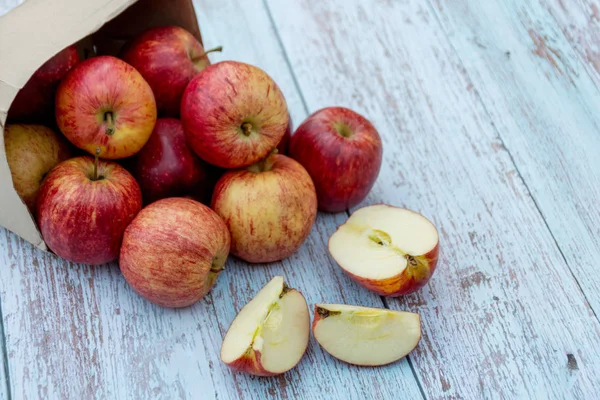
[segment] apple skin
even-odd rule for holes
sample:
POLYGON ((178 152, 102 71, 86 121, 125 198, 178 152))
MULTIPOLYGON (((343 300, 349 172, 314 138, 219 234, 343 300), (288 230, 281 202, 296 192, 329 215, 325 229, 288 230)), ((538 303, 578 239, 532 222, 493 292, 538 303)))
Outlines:
POLYGON ((207 162, 222 168, 238 168, 250 165, 266 157, 277 145, 283 137, 289 121, 289 116, 284 96, 275 82, 261 69, 247 64, 231 61, 224 61, 209 66, 191 80, 184 93, 181 104, 181 118, 188 142, 194 151, 207 162))
POLYGON ((61 162, 69 158, 70 154, 68 143, 59 135, 49 128, 42 125, 24 124, 10 124, 5 127, 4 140, 7 160, 9 165, 15 190, 26 204, 32 214, 35 214, 37 196, 43 180, 50 170, 61 162))
POLYGON ((138 185, 132 175, 115 162, 98 160, 98 176, 103 179, 92 180, 94 168, 94 159, 86 156, 69 159, 57 165, 44 180, 39 192, 37 206, 37 218, 41 233, 48 247, 59 256, 74 263, 103 264, 115 260, 118 256, 124 231, 140 210, 142 205, 142 196, 138 185))
POLYGON ((60 130, 72 144, 94 155, 99 148, 101 157, 107 159, 116 159, 128 157, 136 153, 144 146, 151 134, 157 118, 156 105, 151 87, 134 68, 123 61, 111 56, 98 56, 81 62, 70 71, 60 84, 56 94, 56 120, 60 130))
POLYGON ((272 376, 280 375, 280 374, 271 372, 264 369, 261 362, 261 352, 253 349, 249 349, 248 353, 245 353, 243 357, 239 358, 231 363, 225 364, 234 371, 240 373, 245 373, 257 376, 267 377, 272 376))
POLYGON ((289 256, 298 250, 308 235, 315 220, 317 211, 317 201, 314 186, 307 172, 299 163, 284 155, 273 154, 261 162, 247 168, 226 172, 217 183, 213 195, 211 206, 223 219, 230 230, 232 241, 231 251, 235 256, 252 263, 265 263, 280 260, 289 256))
POLYGON ((163 26, 149 29, 138 36, 124 48, 120 57, 139 71, 152 88, 156 101, 159 115, 166 116, 179 117, 181 98, 189 81, 199 72, 211 64, 202 45, 191 33, 184 29, 176 26, 163 26))
POLYGON ((53 123, 54 119, 54 98, 56 90, 60 82, 63 78, 80 60, 76 47, 73 45, 64 49, 47 61, 36 71, 25 85, 17 94, 8 112, 8 120, 29 123, 36 122, 53 123))
POLYGON ((289 118, 289 122, 285 131, 284 135, 279 143, 276 148, 277 148, 278 154, 286 155, 288 154, 289 146, 289 141, 290 141, 293 128, 292 127, 292 121, 290 116, 289 118))
POLYGON ((135 155, 132 161, 131 170, 141 188, 145 204, 149 204, 157 200, 169 197, 177 197, 192 194, 196 196, 206 197, 206 193, 211 191, 208 165, 201 160, 188 146, 183 128, 179 120, 171 118, 159 118, 156 123, 153 132, 145 146, 135 155))
POLYGON ((368 195, 378 176, 382 160, 382 143, 379 135, 371 123, 366 119, 352 110, 340 107, 328 107, 315 112, 300 125, 291 137, 289 155, 306 168, 314 182, 319 203, 319 210, 327 212, 339 212, 347 210, 361 202, 368 195))
POLYGON ((317 304, 314 304, 313 319, 312 325, 311 326, 311 330, 314 337, 314 331, 317 324, 322 318, 318 311, 319 308, 317 304))
POLYGON ((223 221, 209 208, 194 200, 183 198, 170 198, 157 201, 144 208, 125 231, 119 263, 121 270, 126 280, 138 294, 155 304, 166 307, 185 307, 196 303, 210 291, 224 266, 229 253, 230 243, 230 235, 223 221))
POLYGON ((403 272, 396 276, 381 280, 369 279, 357 276, 345 270, 343 271, 355 281, 362 286, 370 290, 383 296, 392 297, 396 297, 410 294, 417 291, 426 285, 434 273, 437 265, 439 254, 439 243, 432 250, 424 255, 416 257, 415 258, 425 265, 420 265, 413 269, 408 266, 403 272))

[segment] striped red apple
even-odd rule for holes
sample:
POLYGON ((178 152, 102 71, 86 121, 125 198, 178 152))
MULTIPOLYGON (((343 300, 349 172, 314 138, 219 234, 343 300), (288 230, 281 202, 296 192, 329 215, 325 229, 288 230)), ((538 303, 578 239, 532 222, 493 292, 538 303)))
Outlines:
POLYGON ((100 157, 107 159, 118 159, 128 157, 136 153, 144 146, 153 130, 157 116, 156 106, 152 89, 139 73, 131 66, 123 61, 111 56, 101 56, 91 58, 79 64, 68 73, 59 86, 56 96, 56 121, 61 131, 71 143, 93 155, 100 149, 100 157))
POLYGON ((288 126, 289 116, 284 96, 275 82, 262 70, 254 66, 234 61, 224 61, 209 66, 191 80, 184 93, 181 104, 181 118, 190 146, 204 161, 222 168, 238 168, 248 166, 265 158, 280 142, 288 126))
POLYGON ((159 118, 147 143, 129 162, 129 168, 137 180, 141 188, 145 205, 163 198, 190 195, 210 201, 214 181, 212 168, 198 157, 187 145, 184 131, 179 120, 172 118, 159 118))
POLYGON ((84 157, 77 157, 58 164, 45 178, 38 195, 37 206, 37 221, 43 237, 49 248, 59 256, 73 262, 91 264, 103 264, 114 260, 118 257, 124 231, 140 210, 142 205, 141 191, 133 176, 117 163, 84 157))
POLYGON ((138 70, 151 87, 155 97, 159 113, 163 116, 179 117, 181 98, 186 87, 193 77, 209 65, 208 53, 215 51, 221 51, 221 47, 205 51, 201 43, 188 31, 178 26, 163 26, 149 29, 142 33, 126 46, 122 53, 121 58, 138 70))
POLYGON ((358 113, 343 107, 330 107, 315 112, 300 125, 291 137, 289 155, 304 166, 312 178, 315 185, 319 204, 319 210, 329 212, 338 212, 347 210, 364 200, 377 179, 382 161, 382 144, 379 134, 371 123, 358 113))
POLYGON ((155 202, 144 208, 127 228, 124 235, 119 262, 122 273, 129 284, 140 295, 155 304, 167 307, 184 307, 192 305, 204 297, 211 289, 225 265, 230 246, 230 237, 227 228, 223 222, 211 209, 196 201, 185 198, 167 198, 155 202))
POLYGON ((277 261, 289 256, 298 250, 308 235, 315 220, 317 211, 317 199, 313 184, 307 172, 299 163, 284 155, 274 154, 265 159, 248 167, 226 172, 219 180, 214 190, 211 206, 224 220, 231 233, 232 243, 231 252, 238 257, 251 263, 263 263, 277 261))

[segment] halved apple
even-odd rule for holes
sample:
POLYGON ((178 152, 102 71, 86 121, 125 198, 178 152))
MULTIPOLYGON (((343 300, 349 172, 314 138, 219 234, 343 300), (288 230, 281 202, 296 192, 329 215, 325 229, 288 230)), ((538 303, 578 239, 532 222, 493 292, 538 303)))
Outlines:
POLYGON ((420 316, 414 313, 375 308, 336 304, 316 304, 312 328, 315 339, 332 356, 349 363, 362 366, 379 366, 394 362, 404 357, 416 347, 421 337, 420 316))
POLYGON ((310 319, 306 300, 300 292, 287 286, 282 276, 277 276, 261 289, 258 293, 238 314, 232 323, 224 339, 221 350, 221 360, 234 370, 260 376, 270 376, 284 373, 294 367, 300 360, 304 354, 308 344, 310 329, 310 319))
POLYGON ((435 226, 422 215, 406 209, 385 205, 375 205, 362 208, 353 213, 347 221, 329 238, 329 251, 333 258, 346 273, 363 287, 385 296, 396 296, 409 294, 423 287, 434 273, 438 259, 439 249, 439 237, 435 226))

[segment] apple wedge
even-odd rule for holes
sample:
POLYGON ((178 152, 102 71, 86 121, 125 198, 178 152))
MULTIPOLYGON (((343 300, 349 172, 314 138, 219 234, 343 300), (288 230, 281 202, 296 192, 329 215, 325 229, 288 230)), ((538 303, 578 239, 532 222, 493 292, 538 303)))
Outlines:
POLYGON ((336 304, 316 304, 312 328, 314 337, 324 350, 334 357, 346 362, 361 366, 380 366, 394 362, 404 357, 416 347, 421 337, 420 316, 414 313, 375 308, 336 304))
POLYGON ((384 296, 398 296, 412 293, 423 287, 434 273, 438 259, 439 249, 439 237, 436 227, 422 215, 406 209, 385 205, 374 205, 362 208, 353 213, 347 221, 329 239, 329 250, 331 255, 338 264, 351 278, 364 287, 384 296))
POLYGON ((310 329, 310 318, 306 301, 300 292, 287 286, 282 276, 277 276, 261 289, 255 297, 241 310, 233 321, 224 339, 221 350, 221 360, 234 370, 260 376, 269 376, 281 374, 293 368, 300 360, 304 354, 308 344, 310 329))

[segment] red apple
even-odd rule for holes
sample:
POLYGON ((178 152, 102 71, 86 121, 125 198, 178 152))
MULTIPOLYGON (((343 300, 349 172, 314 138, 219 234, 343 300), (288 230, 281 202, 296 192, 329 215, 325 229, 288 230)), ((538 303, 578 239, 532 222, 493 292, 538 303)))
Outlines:
POLYGON ((292 130, 292 121, 290 116, 289 118, 289 122, 283 137, 277 146, 278 154, 287 155, 288 153, 289 146, 289 142, 291 138, 292 130))
POLYGON ((206 68, 210 63, 207 54, 214 51, 221 51, 221 47, 205 51, 202 45, 191 33, 184 29, 176 26, 164 26, 150 29, 137 36, 132 42, 128 44, 122 53, 121 58, 139 71, 152 88, 160 115, 177 117, 180 112, 181 97, 189 81, 199 72, 206 68))
POLYGON ((273 376, 287 372, 299 363, 307 349, 310 333, 310 320, 308 308, 305 298, 300 292, 292 288, 288 287, 282 276, 277 276, 261 289, 252 300, 243 307, 231 324, 223 341, 221 349, 221 360, 234 371, 247 373, 259 376, 273 376))
POLYGON ((288 111, 284 97, 277 85, 265 72, 258 68, 247 64, 231 61, 227 61, 211 65, 194 77, 185 90, 181 105, 181 119, 190 145, 199 156, 209 163, 224 168, 237 168, 250 165, 264 158, 275 148, 282 138, 288 125, 288 111))
POLYGON ((287 257, 296 252, 308 236, 316 216, 317 208, 317 199, 313 184, 307 172, 299 163, 283 155, 274 154, 264 160, 247 168, 227 172, 218 181, 214 191, 211 206, 223 219, 230 230, 232 241, 231 253, 251 263, 260 263, 276 261, 287 257))
POLYGON ((4 141, 7 160, 11 171, 13 185, 16 191, 28 207, 32 213, 35 213, 37 195, 43 180, 49 171, 60 162, 69 158, 69 148, 68 143, 51 129, 41 125, 14 124, 5 126, 4 135, 4 141))
POLYGON ((128 157, 138 152, 144 145, 152 132, 157 116, 156 106, 152 90, 140 74, 130 65, 114 57, 108 56, 102 56, 89 59, 78 64, 62 81, 57 91, 56 100, 56 117, 59 128, 74 145, 92 154, 100 149, 100 157, 108 159, 116 159, 128 157))
POLYGON ((436 227, 427 219, 421 215, 409 210, 381 204, 364 207, 354 212, 346 222, 330 237, 328 246, 331 255, 345 273, 362 286, 384 296, 397 296, 410 294, 425 286, 435 272, 439 256, 439 237, 436 227))
POLYGON ((217 167, 210 164, 205 163, 207 174, 206 180, 203 180, 201 184, 196 186, 190 193, 188 196, 193 199, 198 201, 206 205, 210 205, 212 197, 213 192, 217 182, 220 178, 226 171, 226 170, 217 167))
POLYGON ((131 169, 141 188, 145 204, 167 197, 177 197, 192 194, 201 196, 211 190, 208 166, 188 147, 183 129, 179 120, 171 118, 157 119, 154 130, 147 143, 133 159, 131 169))
POLYGON ((96 160, 86 156, 74 158, 61 163, 52 170, 44 180, 39 192, 37 204, 37 217, 40 230, 48 247, 59 256, 73 262, 91 264, 103 264, 114 260, 118 257, 122 239, 125 229, 141 209, 142 199, 139 187, 132 175, 115 162, 96 160))
POLYGON ((144 208, 125 231, 119 263, 122 273, 127 281, 137 293, 153 303, 167 307, 184 307, 196 303, 209 292, 223 268, 229 253, 230 237, 227 228, 221 219, 209 208, 194 200, 182 198, 170 198, 160 200, 144 208))
POLYGON ((315 185, 319 204, 319 211, 338 212, 346 210, 360 203, 368 194, 378 176, 382 160, 382 144, 379 134, 369 121, 352 110, 340 107, 330 107, 318 111, 307 118, 297 129, 290 141, 290 155, 307 169, 315 185))
POLYGON ((22 89, 18 92, 8 112, 8 119, 11 121, 28 122, 54 122, 54 98, 56 90, 60 82, 63 78, 80 60, 76 47, 73 45, 64 49, 42 65, 32 76, 22 89))

